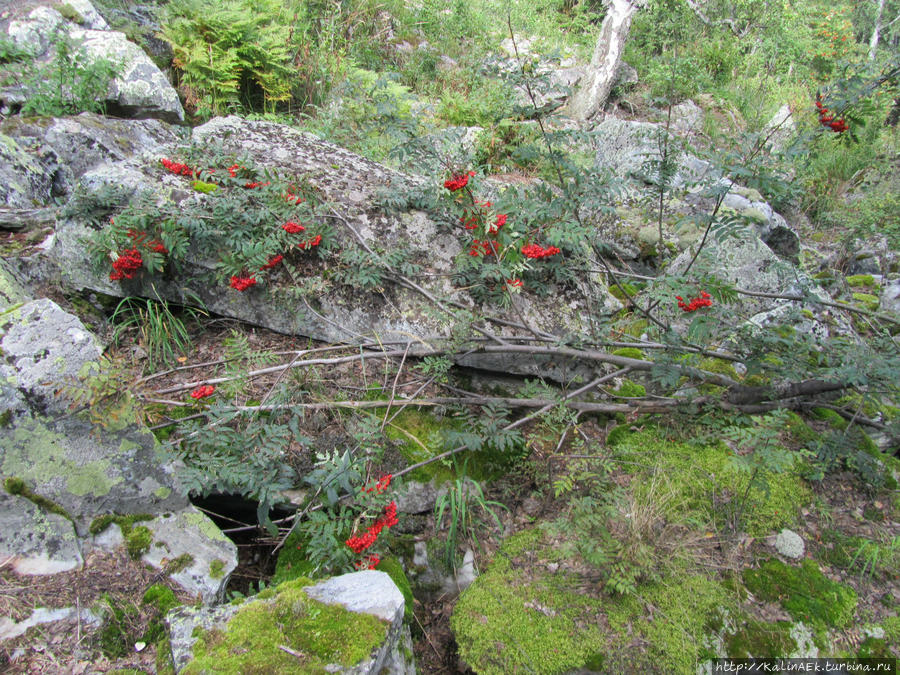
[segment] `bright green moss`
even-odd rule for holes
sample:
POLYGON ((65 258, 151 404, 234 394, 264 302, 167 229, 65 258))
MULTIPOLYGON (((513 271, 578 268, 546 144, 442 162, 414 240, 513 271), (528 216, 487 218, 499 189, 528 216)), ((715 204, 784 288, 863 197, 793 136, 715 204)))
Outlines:
POLYGON ((388 625, 372 615, 353 613, 337 605, 327 605, 309 598, 303 588, 313 582, 302 578, 280 584, 273 599, 244 603, 223 630, 202 632, 194 648, 194 658, 181 673, 188 675, 214 672, 218 675, 242 675, 246 673, 322 673, 329 664, 352 666, 367 658, 386 637, 388 625), (283 644, 301 656, 291 655, 280 649, 283 644))
POLYGON ((796 642, 791 635, 791 622, 783 621, 772 623, 747 618, 743 620, 724 636, 724 643, 727 656, 733 658, 783 658, 793 653, 797 647, 796 642))
POLYGON ((779 603, 795 619, 819 628, 843 628, 849 626, 852 621, 857 604, 856 592, 847 585, 832 581, 823 575, 814 560, 804 559, 799 567, 790 566, 778 560, 769 559, 757 569, 746 569, 742 576, 748 589, 759 599, 779 603))
POLYGON ((634 398, 646 396, 646 388, 642 385, 626 379, 621 384, 614 392, 619 396, 634 398))
POLYGON ((742 379, 735 369, 732 362, 723 359, 713 358, 707 358, 701 360, 698 365, 699 368, 709 372, 723 375, 737 381, 742 379))
POLYGON ((615 446, 622 442, 631 432, 630 425, 624 424, 619 424, 612 428, 608 434, 606 440, 606 444, 611 447, 615 446))
POLYGON ((88 529, 91 534, 96 536, 101 533, 114 523, 119 526, 123 536, 127 536, 131 531, 135 523, 152 520, 155 517, 150 514, 129 514, 125 515, 111 514, 104 514, 95 518, 90 524, 88 529))
POLYGON ((818 440, 821 436, 817 432, 808 425, 804 419, 794 412, 788 412, 786 430, 793 440, 795 442, 801 445, 808 445, 818 440))
POLYGON ((298 531, 294 530, 288 537, 279 552, 276 564, 276 570, 269 584, 274 587, 284 582, 301 577, 312 577, 315 571, 315 566, 307 558, 305 552, 306 540, 302 538, 298 531))
POLYGON ((135 560, 141 557, 149 549, 152 542, 152 533, 150 529, 145 526, 136 526, 125 537, 125 547, 130 557, 135 560))
POLYGON ((617 356, 634 359, 643 360, 644 356, 642 350, 632 347, 625 347, 614 350, 611 354, 617 356))
POLYGON ((611 295, 623 303, 628 301, 628 299, 623 291, 627 292, 627 295, 633 298, 638 292, 638 290, 634 285, 627 282, 621 282, 621 287, 614 284, 611 284, 608 289, 611 295))
POLYGON ((142 599, 143 604, 148 605, 152 605, 158 609, 160 613, 164 614, 179 604, 172 589, 162 584, 152 584, 145 592, 142 599))
POLYGON ((218 185, 198 180, 196 180, 191 183, 193 189, 198 192, 206 194, 214 192, 218 189, 218 185))
POLYGON ((860 275, 853 275, 846 277, 847 284, 852 287, 860 287, 873 288, 877 285, 873 275, 862 274, 860 275))
POLYGON ((413 609, 414 597, 412 592, 412 588, 400 561, 394 557, 386 557, 379 562, 377 569, 388 574, 394 582, 403 595, 405 603, 405 619, 410 622, 414 616, 413 609))
POLYGON ((9 477, 4 480, 4 488, 9 494, 19 496, 27 499, 43 510, 62 516, 68 520, 72 520, 70 514, 60 505, 50 499, 34 493, 27 485, 25 481, 17 477, 9 477))
POLYGON ((219 559, 215 559, 210 562, 209 567, 209 576, 213 579, 219 579, 224 577, 224 573, 225 563, 219 559))
POLYGON ((852 294, 852 298, 855 304, 865 309, 872 311, 877 311, 879 304, 879 298, 874 295, 866 293, 860 293, 854 292, 852 294))
POLYGON ((794 525, 800 508, 811 501, 812 493, 799 474, 800 463, 793 469, 780 474, 761 471, 753 485, 747 490, 752 472, 742 471, 735 465, 732 451, 723 444, 700 445, 665 439, 658 429, 648 428, 642 431, 615 436, 616 455, 621 459, 647 468, 637 471, 633 485, 637 501, 652 500, 648 493, 654 483, 648 479, 655 475, 665 476, 672 495, 666 502, 666 517, 675 522, 689 523, 719 521, 723 527, 734 512, 741 512, 743 529, 752 536, 763 536, 794 525), (714 508, 710 495, 714 492, 733 495, 731 503, 714 508))

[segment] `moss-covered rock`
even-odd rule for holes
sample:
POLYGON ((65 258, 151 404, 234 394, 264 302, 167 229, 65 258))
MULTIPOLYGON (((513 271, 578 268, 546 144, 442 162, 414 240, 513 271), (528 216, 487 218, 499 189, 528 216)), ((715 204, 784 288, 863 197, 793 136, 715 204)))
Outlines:
POLYGON ((779 560, 771 559, 766 561, 757 569, 744 570, 743 578, 748 589, 760 599, 779 603, 793 618, 821 629, 844 628, 851 624, 857 605, 857 595, 851 587, 831 580, 823 575, 815 561, 807 559, 802 561, 799 567, 790 566, 779 560))

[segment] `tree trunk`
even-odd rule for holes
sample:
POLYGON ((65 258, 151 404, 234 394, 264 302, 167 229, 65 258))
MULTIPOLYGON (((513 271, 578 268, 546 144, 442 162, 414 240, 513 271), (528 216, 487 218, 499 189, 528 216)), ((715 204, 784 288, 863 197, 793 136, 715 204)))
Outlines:
POLYGON ((870 39, 868 59, 872 61, 875 59, 877 48, 879 41, 884 8, 885 0, 878 0, 878 6, 875 18, 873 31, 870 39))
POLYGON ((569 115, 576 120, 586 120, 597 114, 602 108, 608 97, 617 73, 625 43, 628 36, 632 19, 638 8, 638 3, 633 0, 611 0, 597 40, 589 70, 569 105, 569 115))

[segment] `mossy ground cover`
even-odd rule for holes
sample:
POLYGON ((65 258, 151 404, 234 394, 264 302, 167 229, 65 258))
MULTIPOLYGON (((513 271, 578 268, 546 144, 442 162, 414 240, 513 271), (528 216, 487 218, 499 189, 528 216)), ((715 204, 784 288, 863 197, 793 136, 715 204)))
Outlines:
POLYGON ((188 674, 212 672, 239 675, 246 673, 321 673, 330 663, 352 666, 368 657, 376 645, 384 639, 388 625, 371 615, 350 612, 342 607, 320 603, 308 597, 303 588, 313 583, 308 579, 301 578, 281 584, 270 599, 246 604, 240 608, 224 630, 206 631, 194 647, 194 658, 182 672, 188 674), (296 653, 288 653, 279 647, 285 646, 296 653))
POLYGON ((734 460, 734 452, 722 443, 692 443, 668 438, 662 429, 650 427, 637 433, 621 433, 616 436, 616 457, 625 465, 633 469, 635 490, 639 499, 650 484, 647 479, 655 473, 665 474, 677 497, 670 500, 671 510, 667 515, 671 519, 685 524, 717 522, 723 528, 734 513, 741 514, 741 526, 751 536, 764 536, 794 524, 801 507, 812 500, 812 492, 800 475, 799 461, 797 469, 776 475, 763 470, 754 485, 750 485, 751 474, 738 468, 734 460))

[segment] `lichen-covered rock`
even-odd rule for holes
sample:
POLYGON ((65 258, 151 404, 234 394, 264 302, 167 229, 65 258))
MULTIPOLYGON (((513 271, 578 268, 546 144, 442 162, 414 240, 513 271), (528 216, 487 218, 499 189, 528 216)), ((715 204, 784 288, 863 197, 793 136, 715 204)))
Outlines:
POLYGON ((89 523, 96 516, 103 513, 151 513, 184 508, 188 503, 178 490, 170 467, 161 466, 156 453, 156 440, 149 431, 136 429, 117 431, 105 430, 77 417, 53 419, 37 415, 15 418, 9 426, 0 427, 0 477, 16 477, 24 480, 32 491, 57 503, 71 515, 80 534, 86 534, 89 523))
MULTIPOLYGON (((379 192, 420 185, 422 180, 401 174, 296 129, 277 124, 219 117, 193 130, 192 139, 196 145, 212 144, 226 156, 248 159, 261 167, 309 182, 334 209, 329 221, 337 247, 358 246, 358 237, 369 246, 384 250, 407 248, 411 260, 433 275, 423 285, 428 293, 471 306, 475 303, 467 290, 454 287, 449 280, 462 245, 456 233, 417 209, 391 214, 377 207, 379 192)), ((126 284, 112 283, 107 274, 95 273, 82 263, 88 257, 82 240, 88 230, 84 221, 73 218, 61 224, 51 253, 68 285, 78 289, 88 288, 113 295, 145 295, 184 303, 188 292, 202 301, 208 310, 285 333, 331 342, 353 340, 377 334, 382 341, 420 336, 448 336, 453 322, 448 315, 433 311, 433 303, 414 288, 385 279, 380 288, 370 292, 331 281, 317 294, 314 312, 301 297, 274 286, 235 293, 216 278, 215 261, 191 258, 190 274, 142 275, 126 284)), ((609 293, 600 273, 578 278, 576 288, 565 289, 544 298, 524 292, 517 297, 517 308, 493 310, 502 318, 519 323, 523 318, 536 329, 559 335, 587 329, 585 302, 611 314, 622 307, 609 293)), ((131 194, 139 192, 143 174, 143 187, 161 201, 200 200, 196 192, 186 192, 184 181, 172 175, 160 176, 159 156, 181 157, 173 133, 171 145, 156 148, 156 159, 133 156, 80 172, 79 193, 89 196, 120 179, 131 194)), ((475 355, 466 358, 466 365, 548 375, 546 363, 503 355, 475 355)), ((78 116, 76 124, 107 125, 102 118, 78 116)))
POLYGON ((39 299, 7 311, 0 319, 0 349, 6 364, 3 369, 13 369, 16 385, 33 403, 39 403, 46 409, 61 410, 67 407, 69 402, 61 399, 58 394, 67 380, 74 378, 86 363, 97 360, 102 353, 98 342, 77 317, 64 311, 50 299, 39 299))
POLYGON ((50 198, 53 181, 52 177, 37 159, 20 146, 13 138, 0 133, 0 205, 18 208, 29 208, 47 203, 50 198))
POLYGON ((26 302, 30 299, 19 281, 9 268, 6 262, 0 258, 0 312, 7 310, 12 306, 26 302))
POLYGON ((148 551, 142 555, 142 560, 158 569, 167 570, 172 561, 181 560, 184 564, 177 565, 175 570, 169 572, 169 577, 187 591, 202 598, 203 602, 210 604, 221 600, 229 577, 237 565, 237 548, 207 516, 191 505, 175 513, 164 513, 152 520, 140 524, 149 529, 152 535, 152 543, 148 551))
POLYGON ((22 575, 48 575, 79 568, 84 563, 72 522, 62 515, 49 512, 23 497, 10 495, 0 492, 0 562, 22 575))
MULTIPOLYGON (((73 14, 65 17, 55 8, 42 6, 10 22, 7 33, 15 44, 31 53, 37 61, 49 59, 55 34, 64 33, 85 51, 89 62, 107 58, 117 70, 107 94, 107 104, 117 114, 141 118, 153 117, 176 123, 184 121, 184 112, 177 94, 164 75, 148 56, 122 33, 109 30, 109 26, 88 0, 78 0, 77 5, 70 4, 73 14)), ((27 98, 27 89, 22 95, 27 98)))
POLYGON ((265 591, 241 604, 198 609, 184 607, 171 611, 166 618, 176 673, 207 673, 214 662, 217 673, 268 672, 289 672, 296 673, 329 672, 357 675, 385 673, 396 675, 416 673, 411 658, 403 655, 409 644, 409 630, 403 625, 404 603, 402 594, 386 573, 373 571, 364 571, 332 578, 314 585, 307 579, 297 579, 265 591))

